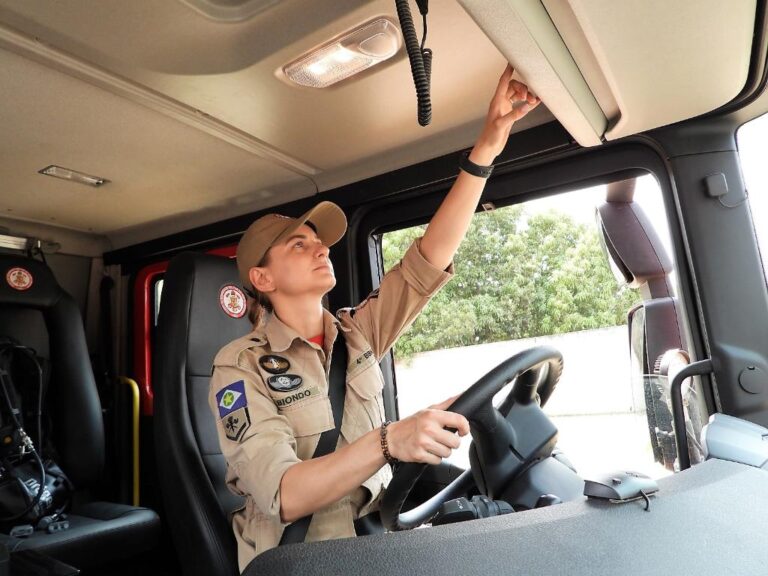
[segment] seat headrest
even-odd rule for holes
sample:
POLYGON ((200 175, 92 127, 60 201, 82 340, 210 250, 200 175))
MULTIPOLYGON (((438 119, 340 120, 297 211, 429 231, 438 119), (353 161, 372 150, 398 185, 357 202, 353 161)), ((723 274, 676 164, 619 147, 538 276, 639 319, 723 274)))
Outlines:
POLYGON ((672 271, 672 262, 652 224, 640 206, 634 202, 620 202, 608 201, 598 207, 598 216, 604 241, 609 255, 623 275, 625 280, 631 287, 638 288, 648 284, 654 297, 667 296, 666 278, 672 271))
MULTIPOLYGON (((81 312, 76 302, 58 283, 47 265, 34 259, 11 255, 0 255, 0 305, 4 329, 16 322, 23 322, 22 330, 36 343, 47 337, 50 348, 51 376, 48 398, 49 406, 55 406, 50 415, 56 433, 54 442, 57 452, 57 460, 77 488, 89 488, 101 482, 105 456, 104 443, 103 414, 89 356, 81 312), (41 334, 43 326, 28 312, 36 310, 42 314, 47 335, 41 334)), ((21 342, 30 346, 31 341, 21 342)))
POLYGON ((4 254, 0 254, 0 305, 8 305, 33 308, 42 310, 53 307, 57 303, 64 293, 50 269, 45 263, 28 257, 4 254))
POLYGON ((225 345, 251 331, 251 326, 247 317, 246 300, 239 283, 239 278, 235 261, 224 257, 194 253, 182 253, 172 259, 167 270, 163 287, 160 315, 164 317, 166 347, 186 343, 186 375, 210 376, 213 361, 218 351, 225 345))

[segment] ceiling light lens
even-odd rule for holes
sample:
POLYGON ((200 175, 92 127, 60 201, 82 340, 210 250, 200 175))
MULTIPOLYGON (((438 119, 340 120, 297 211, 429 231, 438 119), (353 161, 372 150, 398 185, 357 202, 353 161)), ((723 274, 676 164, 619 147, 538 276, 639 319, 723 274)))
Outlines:
POLYGON ((367 24, 301 57, 283 68, 285 76, 294 83, 303 86, 322 88, 332 85, 363 71, 394 56, 402 45, 399 29, 390 21, 382 18, 367 24))
POLYGON ((72 181, 96 187, 102 186, 110 181, 101 177, 90 175, 84 173, 54 165, 51 165, 39 171, 40 175, 41 174, 72 181))
POLYGON ((0 234, 0 248, 3 248, 17 250, 26 250, 29 245, 29 239, 24 237, 20 237, 4 234, 0 234))

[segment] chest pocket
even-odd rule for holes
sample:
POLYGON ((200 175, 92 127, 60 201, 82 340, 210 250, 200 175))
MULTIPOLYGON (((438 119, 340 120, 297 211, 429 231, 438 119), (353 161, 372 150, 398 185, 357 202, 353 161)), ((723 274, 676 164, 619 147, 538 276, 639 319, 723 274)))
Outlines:
POLYGON ((320 434, 334 427, 333 417, 330 400, 326 395, 297 404, 279 409, 280 414, 287 418, 297 439, 304 437, 320 434))
POLYGON ((384 418, 384 410, 382 392, 384 383, 380 368, 375 360, 368 366, 348 379, 348 391, 344 424, 342 430, 349 441, 353 441, 367 432, 380 426, 384 418))

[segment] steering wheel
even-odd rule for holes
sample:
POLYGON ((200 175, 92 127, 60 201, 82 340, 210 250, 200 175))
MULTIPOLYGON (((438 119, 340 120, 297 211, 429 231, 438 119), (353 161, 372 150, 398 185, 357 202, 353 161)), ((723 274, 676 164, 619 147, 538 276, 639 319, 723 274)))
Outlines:
MULTIPOLYGON (((562 372, 562 354, 551 346, 539 346, 519 353, 502 362, 461 394, 447 410, 463 415, 469 420, 473 438, 477 444, 482 438, 486 439, 507 424, 505 418, 515 404, 528 405, 535 403, 542 405, 548 400, 555 388, 562 372), (493 406, 492 399, 507 384, 514 380, 513 387, 498 408, 493 406)), ((380 513, 383 524, 389 530, 403 530, 415 528, 431 519, 437 512, 441 504, 465 492, 473 484, 473 479, 486 477, 483 470, 474 470, 475 466, 485 467, 483 458, 473 458, 472 469, 465 471, 448 486, 426 502, 407 512, 401 512, 403 505, 415 484, 428 465, 423 463, 403 463, 398 466, 381 500, 380 513)), ((484 486, 478 483, 482 492, 484 486)))

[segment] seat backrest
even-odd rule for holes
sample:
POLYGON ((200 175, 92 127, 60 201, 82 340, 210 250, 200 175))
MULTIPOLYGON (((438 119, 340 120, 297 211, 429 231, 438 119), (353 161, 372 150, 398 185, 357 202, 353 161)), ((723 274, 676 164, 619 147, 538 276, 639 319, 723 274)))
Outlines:
POLYGON ((640 291, 643 302, 628 312, 629 338, 633 385, 638 388, 642 386, 651 443, 655 459, 670 469, 674 466, 676 451, 668 390, 663 389, 657 376, 657 364, 667 350, 687 349, 678 301, 674 296, 670 276, 673 269, 672 262, 650 220, 639 205, 633 201, 634 184, 609 190, 609 200, 598 207, 598 221, 606 252, 625 282, 640 291))
POLYGON ((230 576, 238 573, 236 547, 228 513, 242 505, 242 500, 229 492, 225 485, 225 460, 220 450, 214 419, 208 404, 209 383, 214 358, 220 348, 252 330, 245 314, 245 300, 238 288, 239 282, 235 261, 222 257, 184 252, 171 260, 164 281, 154 355, 155 431, 158 465, 165 509, 185 575, 230 576))
POLYGON ((78 489, 90 488, 101 481, 104 467, 104 433, 101 406, 88 352, 82 316, 74 299, 61 288, 49 267, 42 262, 22 256, 0 254, 0 335, 12 337, 20 343, 33 348, 44 358, 49 354, 50 372, 47 405, 54 408, 49 413, 52 423, 58 463, 78 489))

